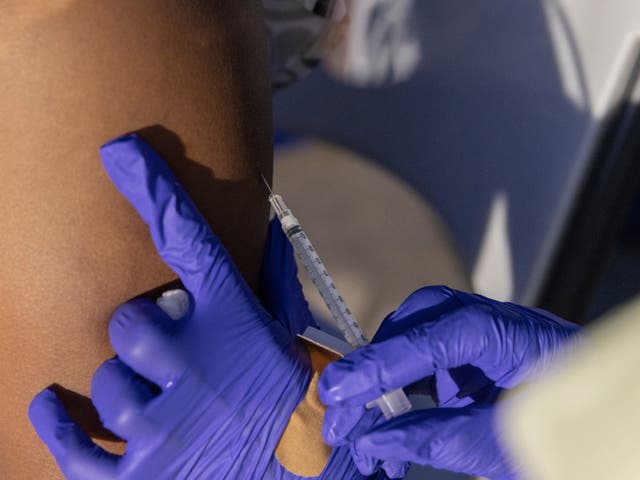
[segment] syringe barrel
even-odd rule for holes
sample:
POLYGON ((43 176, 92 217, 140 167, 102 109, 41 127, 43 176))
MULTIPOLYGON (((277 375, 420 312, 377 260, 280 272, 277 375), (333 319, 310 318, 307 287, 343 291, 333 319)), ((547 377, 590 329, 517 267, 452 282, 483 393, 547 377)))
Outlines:
MULTIPOLYGON (((280 195, 272 194, 268 199, 279 219, 283 230, 287 236, 301 262, 306 269, 348 343, 355 348, 365 347, 369 342, 357 323, 337 289, 319 256, 297 220, 285 203, 280 195)), ((403 389, 398 389, 383 395, 366 406, 370 408, 378 406, 387 420, 405 413, 411 409, 411 404, 403 389)))
POLYGON ((338 326, 342 332, 346 340, 352 347, 357 348, 367 345, 369 342, 357 324, 355 319, 344 301, 340 295, 334 283, 305 233, 302 229, 298 229, 288 237, 301 262, 309 274, 312 280, 338 326))
POLYGON ((302 264, 309 274, 333 317, 344 336, 346 341, 355 348, 361 347, 369 343, 343 299, 340 295, 317 252, 306 235, 297 219, 289 209, 280 195, 272 194, 268 199, 279 219, 283 230, 287 236, 302 264))

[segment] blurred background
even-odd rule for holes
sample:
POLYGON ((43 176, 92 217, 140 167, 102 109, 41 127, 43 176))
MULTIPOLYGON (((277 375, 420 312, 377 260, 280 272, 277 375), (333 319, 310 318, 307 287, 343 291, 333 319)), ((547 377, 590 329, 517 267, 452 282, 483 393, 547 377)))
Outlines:
MULTIPOLYGON (((341 47, 327 67, 314 70, 309 77, 278 92, 275 97, 276 140, 275 185, 304 225, 354 313, 371 337, 382 319, 416 288, 430 284, 445 284, 500 299, 539 306, 584 325, 640 292, 640 44, 640 2, 628 0, 487 0, 480 2, 355 0, 347 3, 350 16, 342 18, 341 47)), ((464 477, 415 467, 408 478, 440 480, 464 477)), ((305 283, 314 314, 331 329, 322 303, 305 283)))

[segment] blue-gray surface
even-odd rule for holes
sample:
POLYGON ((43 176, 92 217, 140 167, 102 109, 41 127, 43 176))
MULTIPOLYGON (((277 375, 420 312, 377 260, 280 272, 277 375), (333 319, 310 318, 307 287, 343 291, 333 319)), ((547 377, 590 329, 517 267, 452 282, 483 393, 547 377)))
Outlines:
POLYGON ((405 478, 405 480, 465 480, 470 478, 465 475, 461 475, 453 473, 435 470, 427 468, 412 468, 409 473, 405 478))
POLYGON ((587 321, 595 321, 612 309, 617 307, 621 304, 630 300, 640 294, 640 231, 634 235, 624 238, 617 246, 599 283, 587 317, 587 321))
POLYGON ((567 188, 578 167, 580 151, 590 119, 589 113, 580 111, 565 97, 542 7, 537 0, 487 0, 480 2, 451 2, 447 0, 415 1, 415 27, 420 33, 424 59, 417 74, 404 84, 376 89, 362 89, 339 85, 321 72, 277 95, 275 99, 276 127, 281 130, 320 136, 365 153, 402 177, 436 206, 449 224, 467 267, 473 268, 481 244, 490 205, 497 192, 504 193, 508 199, 508 225, 513 261, 514 299, 525 302, 535 286, 535 274, 567 188))

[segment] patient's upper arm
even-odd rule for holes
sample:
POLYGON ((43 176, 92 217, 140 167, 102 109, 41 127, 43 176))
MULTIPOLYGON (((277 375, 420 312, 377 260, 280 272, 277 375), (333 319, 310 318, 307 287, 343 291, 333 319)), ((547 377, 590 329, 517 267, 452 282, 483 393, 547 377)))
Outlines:
POLYGON ((268 214, 258 171, 271 174, 271 126, 270 93, 260 5, 254 0, 180 1, 158 0, 61 0, 22 2, 4 1, 0 25, 0 325, 0 361, 4 383, 0 395, 0 469, 5 479, 58 478, 57 471, 27 422, 26 409, 33 394, 54 381, 86 395, 93 370, 112 353, 108 343, 106 324, 116 304, 175 278, 156 255, 144 225, 107 179, 97 154, 100 144, 127 131, 137 130, 166 157, 251 284, 256 280, 268 214))

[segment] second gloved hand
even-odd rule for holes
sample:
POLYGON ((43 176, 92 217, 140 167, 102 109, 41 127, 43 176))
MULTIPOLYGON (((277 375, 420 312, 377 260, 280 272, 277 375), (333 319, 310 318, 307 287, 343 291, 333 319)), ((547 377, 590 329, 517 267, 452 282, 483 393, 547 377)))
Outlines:
POLYGON ((389 463, 406 461, 458 472, 498 479, 517 478, 517 472, 502 452, 494 422, 494 402, 501 389, 513 387, 533 375, 549 362, 578 331, 577 326, 543 311, 453 290, 445 287, 428 287, 415 292, 393 313, 386 318, 372 344, 349 354, 326 368, 320 380, 320 397, 328 407, 323 429, 324 438, 331 444, 352 443, 353 456, 361 472, 367 474, 389 463), (369 429, 363 427, 364 405, 387 391, 409 385, 433 396, 440 408, 412 412, 369 429))

